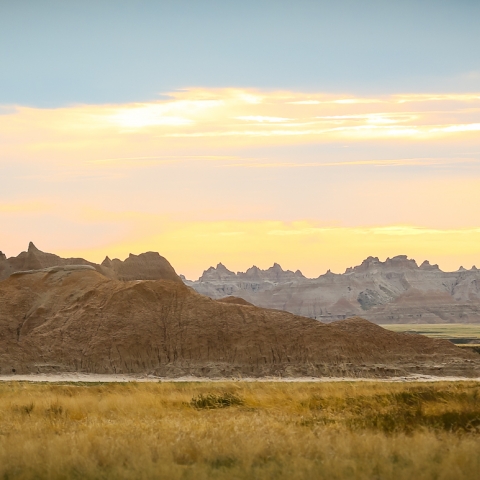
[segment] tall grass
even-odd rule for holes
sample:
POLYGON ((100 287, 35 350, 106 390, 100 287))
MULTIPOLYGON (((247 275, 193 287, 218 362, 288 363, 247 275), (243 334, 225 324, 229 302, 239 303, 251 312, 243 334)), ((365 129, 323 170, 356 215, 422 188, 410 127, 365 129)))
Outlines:
POLYGON ((363 382, 314 384, 296 383, 182 383, 148 384, 139 383, 83 385, 79 384, 32 384, 13 382, 0 384, 0 479, 68 478, 121 479, 271 479, 469 479, 480 478, 480 384, 473 382, 462 383, 406 384, 363 382))

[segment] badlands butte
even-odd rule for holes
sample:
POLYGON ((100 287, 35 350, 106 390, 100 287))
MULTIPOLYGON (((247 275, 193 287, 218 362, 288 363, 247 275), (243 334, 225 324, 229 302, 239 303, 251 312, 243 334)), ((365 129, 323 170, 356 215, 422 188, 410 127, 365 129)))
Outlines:
POLYGON ((358 266, 348 268, 342 275, 329 272, 314 279, 305 278, 300 271, 285 271, 277 263, 265 271, 253 266, 245 272, 234 273, 221 264, 207 269, 198 280, 185 282, 199 292, 213 298, 220 298, 233 295, 259 306, 287 311, 327 322, 359 315, 377 324, 404 323, 480 323, 480 271, 475 266, 468 270, 462 267, 456 272, 445 272, 425 260, 419 267, 415 260, 400 255, 381 262, 377 257, 369 257, 358 266))
POLYGON ((42 252, 31 243, 27 251, 8 259, 0 251, 0 374, 81 372, 86 373, 153 375, 167 377, 194 375, 199 377, 330 376, 384 377, 414 374, 480 377, 480 356, 460 349, 448 341, 388 331, 358 316, 362 314, 379 323, 409 319, 413 321, 478 321, 478 275, 476 270, 445 273, 427 264, 419 266, 404 256, 381 262, 372 257, 343 275, 328 274, 313 280, 306 279, 300 272, 285 272, 277 265, 265 271, 255 268, 236 274, 219 265, 206 271, 196 283, 181 279, 166 259, 153 252, 130 256, 124 261, 106 258, 100 265, 78 258, 65 258, 42 252))

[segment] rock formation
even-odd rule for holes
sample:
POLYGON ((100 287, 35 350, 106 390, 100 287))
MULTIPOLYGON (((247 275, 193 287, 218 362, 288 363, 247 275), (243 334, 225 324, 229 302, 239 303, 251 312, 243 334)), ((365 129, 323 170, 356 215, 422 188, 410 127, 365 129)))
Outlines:
POLYGON ((42 252, 37 248, 31 241, 27 251, 21 253, 16 257, 7 258, 0 251, 0 280, 7 278, 14 272, 23 271, 44 269, 50 267, 72 265, 88 265, 92 267, 102 274, 110 278, 121 280, 156 280, 161 279, 182 282, 182 281, 168 261, 156 252, 148 252, 138 255, 131 254, 124 262, 118 259, 110 260, 107 256, 101 265, 80 258, 69 258, 65 259, 53 254, 42 252))
POLYGON ((427 261, 418 266, 416 262, 403 254, 382 262, 376 257, 369 257, 358 266, 347 268, 344 274, 335 274, 329 271, 315 279, 307 279, 299 272, 284 272, 278 263, 266 271, 253 267, 245 272, 233 273, 220 264, 207 270, 196 282, 185 282, 200 293, 216 298, 235 296, 262 307, 278 309, 328 322, 359 315, 376 323, 461 323, 480 322, 480 271, 474 266, 470 271, 462 268, 455 272, 444 272, 427 261))
POLYGON ((476 376, 480 375, 478 355, 461 350, 446 340, 437 340, 418 335, 393 333, 360 318, 326 324, 285 312, 232 303, 219 302, 199 294, 177 280, 148 280, 122 281, 106 277, 91 266, 65 265, 15 274, 0 282, 0 374, 48 372, 135 373, 169 376, 194 375, 208 377, 277 375, 282 376, 311 375, 315 376, 336 375, 382 376, 401 375, 409 372, 476 376))
POLYGON ((125 281, 132 280, 158 280, 160 279, 178 282, 182 281, 168 261, 156 252, 147 252, 139 255, 130 254, 128 258, 124 261, 118 259, 110 260, 107 256, 101 265, 102 269, 101 272, 112 278, 125 281))
POLYGON ((277 263, 265 271, 254 266, 244 272, 233 273, 222 264, 208 268, 197 281, 192 282, 178 276, 168 261, 156 252, 131 255, 124 261, 107 257, 100 265, 81 258, 62 258, 56 255, 42 252, 31 243, 27 251, 8 259, 0 251, 0 280, 8 278, 15 271, 36 270, 57 266, 76 265, 88 265, 108 278, 125 281, 136 280, 169 280, 179 283, 183 282, 200 293, 215 299, 234 296, 261 307, 288 311, 295 314, 328 322, 355 316, 361 316, 375 323, 471 323, 480 322, 480 271, 475 266, 468 270, 462 267, 456 272, 442 272, 438 266, 425 261, 420 265, 403 255, 390 258, 383 262, 376 257, 369 257, 357 266, 348 268, 343 275, 329 272, 314 279, 308 279, 299 271, 285 271, 277 263))

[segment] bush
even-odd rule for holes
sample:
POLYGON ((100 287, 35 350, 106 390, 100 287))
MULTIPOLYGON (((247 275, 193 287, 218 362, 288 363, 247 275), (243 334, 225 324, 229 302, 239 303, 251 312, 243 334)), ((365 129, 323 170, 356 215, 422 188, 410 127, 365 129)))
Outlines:
POLYGON ((244 401, 239 397, 232 393, 226 392, 219 394, 209 394, 205 395, 201 394, 196 397, 193 397, 190 403, 191 406, 198 409, 209 409, 224 408, 234 406, 239 406, 244 404, 244 401))
POLYGON ((33 411, 35 406, 33 402, 31 402, 31 403, 17 407, 18 411, 19 411, 24 414, 30 415, 32 411, 33 411))

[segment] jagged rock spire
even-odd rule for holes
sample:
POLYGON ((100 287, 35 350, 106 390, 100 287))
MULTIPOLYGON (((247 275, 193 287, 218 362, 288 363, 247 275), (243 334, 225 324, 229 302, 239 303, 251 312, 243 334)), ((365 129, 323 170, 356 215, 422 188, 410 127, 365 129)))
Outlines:
POLYGON ((439 270, 439 268, 438 264, 429 264, 431 263, 427 260, 425 260, 420 266, 419 268, 423 270, 439 270))
POLYGON ((110 256, 106 256, 102 263, 101 262, 101 266, 107 267, 111 267, 112 265, 112 260, 108 257, 110 256))
POLYGON ((34 243, 30 241, 28 247, 28 252, 37 252, 40 250, 33 244, 34 243))

